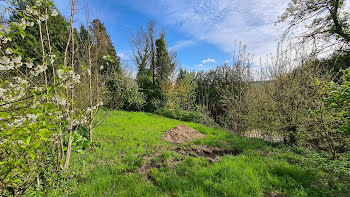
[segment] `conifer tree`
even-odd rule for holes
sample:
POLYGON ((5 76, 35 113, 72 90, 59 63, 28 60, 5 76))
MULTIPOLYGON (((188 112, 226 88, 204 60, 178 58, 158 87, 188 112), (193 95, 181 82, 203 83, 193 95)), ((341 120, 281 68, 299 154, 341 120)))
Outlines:
POLYGON ((92 29, 94 45, 94 50, 97 63, 100 67, 100 71, 103 76, 106 77, 114 73, 116 73, 121 70, 120 69, 120 59, 117 55, 116 51, 108 34, 105 26, 99 19, 95 19, 92 23, 92 29), (107 56, 115 62, 106 60, 106 56, 107 56))
POLYGON ((156 53, 156 66, 155 70, 156 72, 157 82, 161 84, 165 82, 169 78, 170 74, 174 71, 175 67, 175 64, 172 63, 170 58, 165 39, 165 33, 162 33, 159 39, 156 40, 156 48, 157 46, 156 53))

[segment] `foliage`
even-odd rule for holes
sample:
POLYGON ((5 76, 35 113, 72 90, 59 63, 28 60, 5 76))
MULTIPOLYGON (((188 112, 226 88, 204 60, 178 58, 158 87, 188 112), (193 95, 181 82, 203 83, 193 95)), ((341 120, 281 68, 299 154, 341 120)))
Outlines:
POLYGON ((219 92, 218 84, 222 85, 223 84, 228 84, 230 79, 234 79, 234 76, 230 76, 226 78, 229 68, 226 66, 222 67, 218 67, 207 72, 201 71, 196 73, 195 82, 197 85, 196 94, 196 104, 204 107, 208 110, 215 121, 218 122, 220 121, 220 117, 224 114, 224 110, 221 101, 220 103, 221 98, 221 94, 219 92))
MULTIPOLYGON (((344 70, 348 68, 350 64, 350 51, 345 51, 347 52, 331 54, 333 55, 329 58, 318 60, 320 61, 319 65, 322 67, 333 71, 336 76, 337 74, 337 77, 342 75, 341 69, 342 70, 344 70)), ((336 80, 338 79, 333 79, 336 80)), ((340 77, 339 78, 340 80, 340 77)))
MULTIPOLYGON (((49 31, 49 25, 50 18, 61 20, 58 24, 64 24, 61 19, 57 18, 58 12, 51 1, 30 1, 21 9, 13 10, 11 21, 7 24, 0 26, 0 34, 1 46, 0 50, 3 55, 0 59, 1 78, 0 83, 0 177, 0 192, 5 195, 46 195, 54 186, 60 174, 59 170, 68 168, 72 147, 77 150, 88 145, 81 136, 75 135, 79 125, 86 122, 85 113, 75 107, 73 87, 78 86, 80 81, 80 75, 74 72, 74 64, 67 66, 61 66, 62 58, 56 62, 55 51, 50 44, 52 40, 46 37, 44 42, 43 34, 49 31), (29 53, 24 54, 27 41, 35 38, 36 32, 38 35, 34 43, 40 43, 37 49, 41 51, 41 55, 33 56, 29 53), (34 30, 30 27, 39 27, 39 33, 34 30), (25 42, 23 46, 18 44, 19 39, 25 42)), ((9 10, 8 6, 20 8, 18 1, 8 1, 4 8, 9 10)))
POLYGON ((222 126, 223 126, 237 132, 242 132, 245 126, 247 111, 245 102, 247 98, 245 96, 247 87, 251 81, 250 72, 250 63, 245 59, 239 59, 242 57, 237 57, 237 61, 231 66, 228 65, 220 66, 207 72, 202 71, 197 73, 195 78, 195 82, 198 86, 196 90, 196 104, 204 107, 208 110, 215 121, 222 126))
POLYGON ((164 94, 159 84, 155 83, 152 82, 152 78, 149 76, 145 76, 145 75, 138 78, 139 90, 144 96, 146 102, 143 108, 144 111, 149 112, 154 112, 159 109, 163 108, 165 104, 165 99, 164 94))
POLYGON ((337 129, 343 133, 348 136, 350 135, 350 68, 347 68, 349 69, 343 71, 343 75, 339 84, 338 84, 334 82, 329 82, 324 84, 323 87, 321 94, 323 95, 323 101, 327 107, 331 112, 335 113, 335 117, 337 117, 341 120, 337 121, 339 124, 337 129))
POLYGON ((161 84, 166 83, 170 75, 174 70, 176 65, 172 62, 171 61, 168 51, 166 42, 165 41, 165 34, 162 34, 160 38, 156 40, 155 44, 156 46, 156 65, 155 63, 156 79, 159 84, 161 84))
POLYGON ((139 88, 137 83, 131 78, 123 75, 124 74, 118 74, 114 76, 114 79, 109 80, 106 82, 106 86, 108 91, 106 96, 107 100, 107 102, 106 102, 110 108, 115 109, 131 110, 136 111, 142 109, 143 105, 144 105, 145 101, 143 94, 139 92, 139 88))
MULTIPOLYGON (((285 22, 289 25, 285 32, 285 35, 291 34, 292 35, 295 33, 300 36, 300 42, 305 42, 315 40, 322 40, 333 43, 338 44, 340 50, 348 49, 350 40, 349 21, 349 15, 347 12, 346 7, 347 1, 341 0, 294 0, 289 5, 284 14, 280 18, 279 22, 285 22), (308 29, 301 32, 293 32, 294 28, 298 31, 299 26, 307 27, 308 29)), ((333 44, 322 44, 317 50, 321 52, 328 49, 333 44)))
POLYGON ((160 109, 155 112, 156 114, 161 115, 165 117, 179 120, 184 121, 197 123, 208 126, 214 127, 218 126, 215 122, 210 116, 209 114, 202 111, 201 111, 199 106, 197 106, 197 110, 192 109, 191 111, 187 111, 180 109, 172 109, 174 110, 168 109, 160 109))
MULTIPOLYGON (((67 36, 69 33, 69 24, 59 12, 54 8, 51 12, 49 9, 50 20, 42 21, 43 25, 47 22, 48 32, 50 33, 48 38, 46 30, 42 29, 42 36, 44 40, 50 40, 51 48, 52 52, 55 56, 56 64, 56 69, 58 69, 58 65, 63 64, 64 54, 66 44, 68 40, 67 36)), ((40 39, 38 39, 40 36, 40 29, 38 23, 34 22, 33 26, 29 26, 25 28, 26 33, 26 37, 18 37, 14 38, 10 45, 13 48, 18 49, 18 52, 22 53, 24 58, 31 58, 36 57, 35 63, 40 63, 43 54, 41 48, 42 48, 40 39)), ((24 11, 27 6, 33 6, 35 1, 31 0, 32 1, 17 1, 21 4, 15 7, 19 11, 24 11)), ((10 22, 14 21, 21 20, 22 17, 21 12, 14 11, 10 17, 10 22)), ((50 46, 48 42, 43 42, 45 51, 49 51, 50 46)), ((52 76, 53 69, 49 67, 47 71, 50 73, 49 76, 52 76)), ((55 8, 53 4, 50 5, 55 8)), ((41 10, 42 13, 44 10, 41 10)), ((50 79, 53 77, 49 77, 50 79)))
POLYGON ((140 77, 148 76, 152 76, 152 82, 155 83, 155 66, 156 62, 155 61, 156 57, 155 56, 156 52, 155 39, 155 24, 153 21, 149 21, 144 29, 144 27, 139 27, 138 31, 135 33, 131 33, 129 37, 129 42, 133 52, 134 60, 138 69, 136 78, 138 81, 140 77))
POLYGON ((350 127, 350 123, 349 119, 350 115, 350 101, 350 85, 349 81, 350 77, 350 69, 343 71, 344 74, 339 83, 332 82, 322 82, 318 81, 317 84, 322 87, 320 92, 323 105, 321 109, 313 111, 313 120, 317 126, 313 127, 313 129, 319 132, 319 135, 324 136, 325 139, 323 143, 327 144, 327 148, 332 154, 334 159, 338 157, 337 152, 343 152, 349 150, 349 144, 350 140, 349 135, 350 127))
POLYGON ((92 36, 94 44, 94 48, 93 48, 96 58, 95 60, 97 65, 101 65, 99 71, 102 75, 102 77, 108 77, 108 75, 119 72, 121 68, 120 65, 120 59, 117 55, 116 51, 108 34, 106 28, 102 22, 98 19, 94 19, 92 23, 92 27, 90 27, 93 35, 92 36))
POLYGON ((163 90, 165 94, 165 96, 167 100, 166 104, 165 109, 176 110, 174 109, 188 110, 186 111, 194 110, 195 106, 196 93, 197 85, 194 79, 195 74, 193 73, 189 73, 185 70, 180 69, 180 72, 175 82, 173 83, 168 83, 167 85, 163 85, 163 90))

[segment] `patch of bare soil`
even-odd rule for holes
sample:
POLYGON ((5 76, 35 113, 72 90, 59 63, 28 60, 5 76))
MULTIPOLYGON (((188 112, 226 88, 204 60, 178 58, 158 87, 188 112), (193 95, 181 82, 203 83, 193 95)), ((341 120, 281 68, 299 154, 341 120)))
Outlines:
MULTIPOLYGON (((180 154, 184 156, 196 157, 203 157, 212 163, 217 162, 222 156, 227 155, 236 155, 240 154, 240 150, 221 149, 214 147, 209 147, 202 145, 189 145, 185 147, 184 146, 171 149, 171 150, 180 154)), ((149 180, 155 184, 155 182, 149 174, 150 170, 153 168, 160 168, 164 166, 169 167, 173 169, 175 166, 183 161, 185 157, 175 157, 168 160, 164 160, 160 161, 158 160, 154 160, 154 158, 158 158, 162 155, 162 151, 156 151, 152 154, 144 157, 144 164, 138 170, 139 173, 143 175, 144 178, 149 180)), ((185 125, 179 125, 167 131, 163 136, 163 139, 169 142, 179 144, 189 142, 197 139, 201 139, 207 136, 185 125)))
MULTIPOLYGON (((215 147, 208 147, 203 145, 199 145, 194 147, 190 146, 184 147, 179 147, 171 149, 173 151, 181 154, 185 156, 196 157, 196 158, 200 157, 204 157, 206 159, 211 163, 217 162, 222 156, 227 155, 236 155, 241 154, 239 150, 224 149, 220 149, 215 147)), ((149 177, 147 177, 149 171, 153 168, 161 168, 161 167, 166 165, 171 168, 174 168, 175 166, 183 161, 183 159, 173 158, 169 160, 160 162, 154 162, 152 159, 160 156, 162 154, 160 152, 156 152, 151 155, 146 157, 144 157, 144 165, 139 168, 138 171, 141 175, 142 173, 144 177, 149 179, 149 177)))
POLYGON ((154 152, 153 154, 149 156, 145 156, 144 159, 144 163, 138 170, 139 173, 144 175, 148 175, 146 174, 153 168, 160 168, 161 166, 160 164, 153 162, 152 163, 152 158, 158 157, 161 154, 158 152, 154 152))
POLYGON ((185 148, 178 147, 173 150, 174 151, 186 156, 196 157, 201 157, 201 156, 208 160, 208 161, 212 163, 217 162, 220 158, 221 157, 225 155, 236 155, 240 154, 240 151, 238 150, 225 149, 221 149, 214 147, 209 147, 201 145, 200 146, 192 147, 189 146, 185 148))
POLYGON ((177 143, 179 144, 192 141, 197 139, 201 139, 206 137, 207 136, 203 134, 192 128, 187 126, 188 125, 178 125, 168 131, 163 135, 163 139, 166 141, 173 143, 177 143))
POLYGON ((283 193, 279 192, 265 192, 264 195, 266 197, 281 197, 285 196, 283 193))

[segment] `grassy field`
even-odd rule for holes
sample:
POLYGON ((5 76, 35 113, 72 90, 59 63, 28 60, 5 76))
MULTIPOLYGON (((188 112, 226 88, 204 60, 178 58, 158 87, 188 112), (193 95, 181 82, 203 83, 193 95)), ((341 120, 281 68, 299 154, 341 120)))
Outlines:
MULTIPOLYGON (((327 170, 327 166, 333 164, 321 165, 326 159, 327 155, 323 156, 301 148, 284 146, 265 142, 261 140, 244 138, 234 134, 218 129, 210 128, 196 124, 182 122, 147 113, 114 111, 109 116, 95 131, 94 136, 95 144, 82 154, 75 153, 71 163, 71 168, 59 189, 52 194, 56 195, 79 196, 347 196, 349 191, 348 181, 327 170), (202 157, 196 158, 182 155, 171 150, 180 145, 170 144, 162 139, 163 132, 179 124, 185 124, 208 136, 206 138, 191 142, 190 146, 206 145, 212 147, 240 150, 241 154, 235 156, 231 155, 224 156, 217 162, 211 163, 202 157), (146 160, 150 160, 154 166, 146 172, 140 172, 141 167, 145 164, 146 160), (176 159, 182 162, 171 163, 176 159)), ((339 174, 346 172, 350 168, 345 168, 339 174)))

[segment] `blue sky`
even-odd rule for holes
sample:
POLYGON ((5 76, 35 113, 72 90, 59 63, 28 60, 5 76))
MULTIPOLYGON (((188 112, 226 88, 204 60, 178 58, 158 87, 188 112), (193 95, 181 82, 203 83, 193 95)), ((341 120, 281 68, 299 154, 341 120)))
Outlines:
MULTIPOLYGON (((278 16, 284 12, 288 2, 287 0, 131 0, 89 0, 90 14, 91 18, 98 18, 104 23, 116 49, 118 54, 122 57, 123 61, 132 64, 132 56, 128 41, 128 33, 136 31, 138 27, 144 25, 150 20, 155 20, 157 26, 160 28, 164 27, 167 32, 167 41, 170 48, 176 49, 181 66, 189 70, 207 70, 223 64, 226 61, 232 61, 233 52, 235 47, 235 42, 241 42, 247 45, 247 52, 254 54, 256 62, 259 57, 266 57, 266 54, 274 52, 281 33, 281 26, 275 26, 274 22, 276 21, 278 16)), ((76 25, 81 22, 86 23, 85 15, 86 11, 84 4, 85 0, 77 0, 77 7, 78 11, 76 25)), ((70 6, 70 0, 54 0, 60 12, 68 17, 70 6)))

